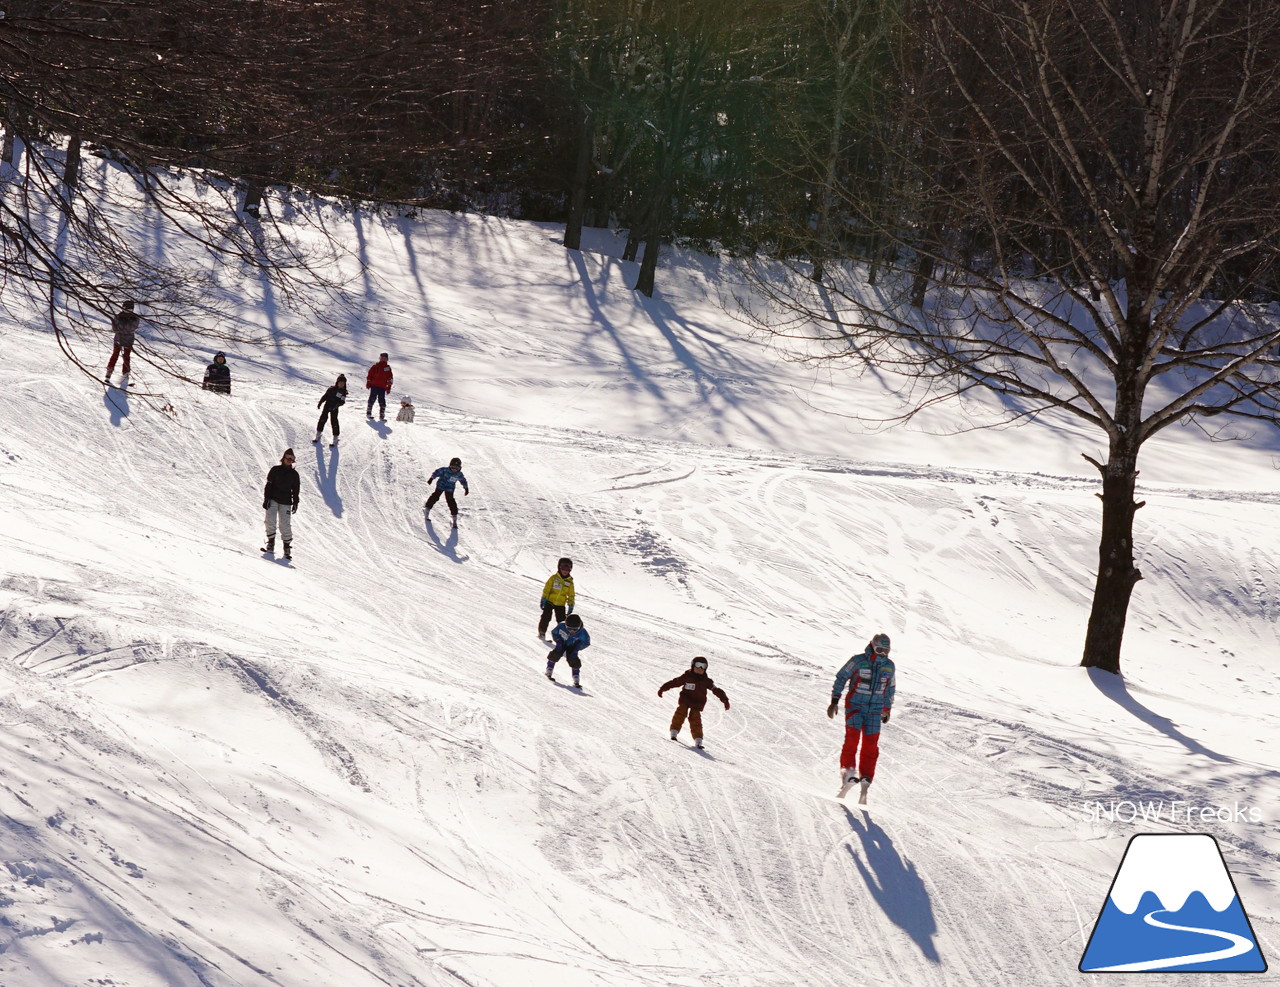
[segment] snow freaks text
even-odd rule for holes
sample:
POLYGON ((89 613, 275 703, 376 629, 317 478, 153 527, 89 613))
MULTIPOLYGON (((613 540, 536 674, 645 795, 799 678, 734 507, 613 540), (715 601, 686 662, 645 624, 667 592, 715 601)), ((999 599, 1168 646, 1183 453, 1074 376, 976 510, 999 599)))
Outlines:
POLYGON ((1202 805, 1181 800, 1159 801, 1114 800, 1085 802, 1086 820, 1092 822, 1135 822, 1204 823, 1261 822, 1263 817, 1259 807, 1234 802, 1229 805, 1202 805))

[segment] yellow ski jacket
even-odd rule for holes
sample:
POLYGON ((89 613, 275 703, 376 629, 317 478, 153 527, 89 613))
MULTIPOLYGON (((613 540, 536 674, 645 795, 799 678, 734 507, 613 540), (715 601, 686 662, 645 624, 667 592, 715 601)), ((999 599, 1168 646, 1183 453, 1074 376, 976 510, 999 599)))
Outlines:
POLYGON ((572 606, 574 602, 574 586, 572 576, 561 576, 558 571, 546 581, 542 593, 542 598, 553 605, 558 606, 568 605, 572 606))

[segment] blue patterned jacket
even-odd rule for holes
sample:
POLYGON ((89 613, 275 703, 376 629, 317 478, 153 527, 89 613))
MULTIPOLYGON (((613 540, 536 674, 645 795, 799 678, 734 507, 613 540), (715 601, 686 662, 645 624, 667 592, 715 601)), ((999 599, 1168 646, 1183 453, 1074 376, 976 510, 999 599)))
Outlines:
POLYGON ((436 489, 443 492, 452 492, 459 482, 469 495, 469 487, 466 479, 461 469, 455 472, 446 466, 438 469, 432 473, 428 480, 428 485, 436 481, 436 489))
POLYGON ((865 652, 850 658, 838 672, 833 685, 832 702, 838 701, 847 684, 848 688, 846 706, 847 710, 860 709, 865 712, 874 711, 878 714, 891 709, 895 693, 895 665, 888 656, 877 656, 869 644, 865 652))

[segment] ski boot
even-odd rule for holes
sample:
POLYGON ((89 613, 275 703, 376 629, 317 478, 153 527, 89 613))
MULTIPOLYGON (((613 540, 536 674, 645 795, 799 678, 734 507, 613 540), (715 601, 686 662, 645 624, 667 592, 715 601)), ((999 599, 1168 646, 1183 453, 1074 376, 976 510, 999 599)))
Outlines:
POLYGON ((275 535, 271 535, 266 537, 266 542, 264 546, 260 551, 265 554, 274 554, 275 535))
POLYGON ((291 542, 287 540, 283 542, 283 557, 287 560, 291 560, 291 542))
POLYGON ((339 443, 339 439, 336 435, 330 444, 329 448, 337 448, 339 443))
POLYGON ((672 729, 669 731, 670 739, 674 741, 678 739, 678 735, 679 731, 676 729, 672 729))
POLYGON ((553 675, 555 664, 555 662, 548 660, 546 667, 546 677, 550 680, 554 681, 553 675))
POLYGON ((697 737, 693 739, 694 747, 698 749, 703 749, 703 737, 697 737))
POLYGON ((322 439, 322 431, 317 431, 315 438, 312 440, 313 444, 319 444, 322 439))

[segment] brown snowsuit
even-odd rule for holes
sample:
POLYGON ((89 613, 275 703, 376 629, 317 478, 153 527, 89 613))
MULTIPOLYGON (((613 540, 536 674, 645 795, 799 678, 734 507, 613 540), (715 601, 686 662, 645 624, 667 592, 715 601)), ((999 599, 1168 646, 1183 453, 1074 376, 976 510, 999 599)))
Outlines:
POLYGON ((658 691, 659 697, 668 689, 680 687, 679 701, 670 725, 670 730, 679 732, 687 717, 692 737, 696 740, 702 739, 703 734, 701 713, 706 704, 708 691, 714 694, 728 710, 729 702, 727 694, 715 685, 712 679, 704 671, 700 674, 691 667, 679 676, 662 685, 658 691))

